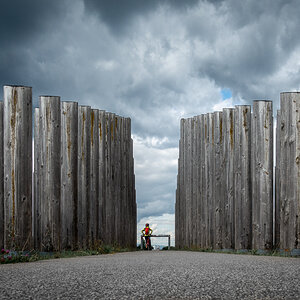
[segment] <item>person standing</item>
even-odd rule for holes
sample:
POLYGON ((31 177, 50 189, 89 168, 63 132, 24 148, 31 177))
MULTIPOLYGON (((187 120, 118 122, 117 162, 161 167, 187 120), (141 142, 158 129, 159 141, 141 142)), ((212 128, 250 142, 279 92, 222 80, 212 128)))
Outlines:
POLYGON ((153 231, 149 226, 149 223, 146 223, 145 227, 142 231, 142 233, 145 238, 146 249, 148 250, 152 250, 151 244, 151 240, 150 237, 153 231))

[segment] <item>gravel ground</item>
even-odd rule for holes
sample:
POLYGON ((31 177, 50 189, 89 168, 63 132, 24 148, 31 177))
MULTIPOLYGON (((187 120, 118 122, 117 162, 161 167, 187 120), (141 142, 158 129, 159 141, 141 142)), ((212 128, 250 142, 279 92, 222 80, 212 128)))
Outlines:
POLYGON ((293 300, 300 299, 300 258, 267 257, 257 256, 208 253, 177 251, 158 251, 146 252, 139 252, 49 260, 27 263, 0 265, 1 282, 0 287, 0 299, 7 299, 289 299, 293 300))

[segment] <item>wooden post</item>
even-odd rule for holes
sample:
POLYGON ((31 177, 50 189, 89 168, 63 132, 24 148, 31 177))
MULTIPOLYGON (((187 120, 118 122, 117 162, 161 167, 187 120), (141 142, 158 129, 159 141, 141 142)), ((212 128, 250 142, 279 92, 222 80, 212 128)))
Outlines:
POLYGON ((223 189, 223 194, 222 198, 224 202, 223 206, 224 210, 224 218, 223 241, 223 249, 234 249, 234 231, 235 227, 234 218, 234 178, 234 132, 235 110, 231 108, 224 108, 223 111, 223 136, 224 134, 223 143, 223 151, 224 163, 221 167, 223 171, 223 177, 222 181, 223 189))
POLYGON ((209 183, 209 179, 210 159, 209 161, 210 153, 209 129, 210 125, 208 115, 209 114, 205 114, 204 117, 205 144, 204 165, 204 188, 203 186, 204 194, 204 214, 205 230, 205 239, 204 237, 205 243, 204 248, 209 248, 210 246, 210 237, 209 230, 210 232, 209 221, 209 206, 210 202, 209 187, 210 187, 209 183))
POLYGON ((276 156, 275 177, 275 244, 275 248, 279 248, 280 246, 280 181, 281 183, 280 174, 280 144, 280 140, 281 120, 281 115, 280 110, 277 110, 277 120, 276 125, 277 123, 276 130, 276 156))
POLYGON ((234 166, 235 182, 235 248, 244 250, 247 249, 251 249, 252 239, 252 210, 251 187, 250 159, 251 155, 250 151, 251 147, 251 106, 244 105, 240 106, 236 106, 235 119, 235 162, 234 166))
POLYGON ((106 160, 105 156, 106 142, 106 120, 105 111, 101 110, 99 112, 99 123, 98 127, 99 131, 98 139, 99 147, 99 195, 98 218, 99 216, 98 224, 98 228, 99 238, 101 241, 105 241, 105 237, 106 235, 105 230, 106 230, 105 226, 106 220, 105 222, 106 216, 106 160))
POLYGON ((3 143, 4 139, 3 134, 4 136, 4 125, 3 120, 4 114, 3 116, 4 104, 2 100, 0 103, 0 244, 1 250, 4 246, 4 164, 3 166, 4 162, 3 156, 4 156, 3 148, 4 149, 3 143))
POLYGON ((78 176, 77 172, 78 162, 78 103, 74 102, 61 102, 61 248, 67 250, 73 250, 77 248, 78 244, 77 235, 78 237, 77 216, 78 194, 78 176))
POLYGON ((199 230, 200 238, 200 248, 205 248, 206 246, 207 229, 206 218, 207 207, 206 204, 207 199, 206 186, 206 131, 207 127, 206 120, 206 115, 202 114, 200 117, 200 160, 201 164, 200 166, 201 170, 200 175, 200 182, 199 180, 200 188, 200 226, 199 230))
POLYGON ((39 173, 41 213, 41 245, 40 249, 43 251, 59 251, 61 246, 60 241, 60 195, 61 185, 60 176, 61 160, 60 162, 61 133, 60 122, 61 118, 60 97, 50 96, 41 96, 39 100, 40 113, 39 136, 39 140, 40 150, 38 154, 40 159, 40 168, 39 173))
POLYGON ((196 248, 198 243, 197 240, 197 235, 198 228, 197 224, 198 220, 198 204, 197 206, 198 200, 198 188, 199 182, 198 177, 199 165, 198 152, 199 154, 198 143, 198 119, 197 117, 193 117, 191 121, 192 121, 192 159, 190 163, 192 164, 192 174, 191 178, 192 188, 192 224, 191 228, 192 232, 191 238, 192 236, 191 245, 196 248))
POLYGON ((121 135, 120 130, 121 120, 119 116, 115 115, 114 120, 114 130, 115 134, 114 141, 115 146, 114 149, 115 149, 114 156, 114 170, 115 192, 115 242, 119 245, 121 245, 121 235, 124 235, 123 228, 124 224, 122 225, 120 220, 121 216, 121 199, 120 184, 121 180, 120 167, 121 167, 120 160, 120 150, 121 152, 120 143, 120 139, 121 135))
POLYGON ((197 115, 196 118, 197 122, 196 123, 195 133, 196 137, 196 155, 197 169, 195 181, 196 181, 196 191, 197 195, 196 202, 196 211, 197 209, 196 218, 196 247, 199 248, 201 247, 201 218, 202 202, 201 187, 202 165, 201 156, 202 152, 201 121, 201 116, 197 115))
MULTIPOLYGON (((128 160, 129 154, 129 149, 128 142, 129 138, 128 133, 128 119, 124 117, 124 141, 123 156, 124 160, 123 164, 124 168, 123 175, 123 183, 124 181, 123 188, 123 195, 122 197, 124 202, 123 209, 123 220, 129 220, 130 218, 128 210, 129 210, 128 199, 128 190, 129 186, 128 182, 129 178, 129 171, 128 173, 129 167, 129 158, 128 160)), ((128 239, 125 235, 124 240, 124 244, 127 248, 129 246, 128 243, 128 239)), ((127 236, 128 232, 128 230, 126 234, 127 236)))
POLYGON ((89 211, 90 187, 90 153, 91 137, 90 133, 91 127, 91 106, 79 106, 78 109, 78 203, 77 207, 78 219, 78 240, 79 248, 86 249, 89 245, 90 212, 89 211))
POLYGON ((295 92, 293 93, 280 93, 281 105, 281 114, 280 118, 281 122, 280 143, 280 227, 280 248, 286 250, 299 253, 300 245, 300 163, 300 94, 295 92))
POLYGON ((106 236, 105 243, 108 244, 112 244, 113 240, 112 238, 113 232, 112 224, 113 222, 112 217, 113 219, 113 210, 114 208, 112 200, 112 191, 111 193, 112 186, 111 188, 112 183, 111 179, 112 175, 111 161, 112 155, 112 132, 113 132, 111 128, 113 126, 111 123, 111 113, 106 113, 106 151, 105 155, 106 159, 106 198, 106 222, 105 226, 106 230, 106 236))
POLYGON ((272 248, 273 244, 273 114, 272 101, 253 101, 253 107, 251 137, 251 147, 252 179, 252 249, 269 250, 272 248))
POLYGON ((32 91, 31 87, 15 86, 4 86, 4 228, 5 232, 4 239, 5 248, 20 250, 31 249, 32 243, 32 91))
POLYGON ((41 167, 40 164, 40 156, 39 158, 40 153, 39 132, 40 119, 39 112, 39 108, 35 108, 34 123, 34 195, 33 216, 34 220, 33 224, 34 228, 34 235, 33 233, 34 241, 34 248, 36 249, 40 249, 41 241, 41 220, 40 222, 41 217, 40 188, 40 176, 39 172, 41 167))
POLYGON ((208 129, 209 135, 208 133, 209 138, 208 167, 208 175, 207 179, 208 183, 208 225, 209 229, 208 236, 209 237, 208 242, 208 248, 214 248, 215 240, 215 212, 214 214, 215 206, 215 178, 214 174, 215 170, 215 148, 214 125, 214 113, 208 113, 208 129))
POLYGON ((168 250, 170 250, 170 234, 168 237, 168 250))
POLYGON ((98 214, 99 206, 99 200, 98 202, 99 196, 99 139, 98 141, 99 131, 98 133, 99 127, 98 125, 99 121, 99 111, 96 109, 91 109, 91 129, 90 133, 91 137, 90 144, 90 192, 89 205, 89 209, 90 227, 89 225, 90 248, 95 249, 98 235, 98 220, 99 212, 98 214))
POLYGON ((185 201, 186 205, 185 209, 186 217, 186 225, 185 229, 186 241, 185 246, 190 247, 191 245, 191 224, 192 220, 191 201, 191 197, 192 193, 191 186, 192 186, 191 179, 192 174, 191 173, 192 168, 191 167, 192 145, 192 130, 191 132, 192 124, 192 120, 193 119, 189 118, 186 121, 186 128, 185 135, 186 133, 185 146, 185 160, 186 162, 184 168, 185 166, 185 194, 186 192, 185 201))
POLYGON ((214 206, 213 210, 215 222, 214 223, 215 228, 214 233, 214 241, 213 248, 218 249, 223 249, 224 220, 224 202, 223 197, 224 193, 223 192, 222 171, 224 167, 223 164, 223 121, 222 112, 214 112, 214 141, 215 149, 214 153, 215 167, 213 176, 215 177, 214 184, 214 206))

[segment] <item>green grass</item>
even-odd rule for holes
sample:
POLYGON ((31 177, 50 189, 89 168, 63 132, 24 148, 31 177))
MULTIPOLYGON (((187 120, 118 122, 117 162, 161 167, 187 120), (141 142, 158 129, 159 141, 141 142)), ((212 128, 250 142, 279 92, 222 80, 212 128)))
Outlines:
POLYGON ((49 252, 27 251, 28 252, 15 251, 3 249, 0 254, 0 263, 3 264, 12 263, 27 262, 31 262, 41 260, 53 259, 62 258, 66 258, 95 255, 110 254, 124 252, 136 251, 128 248, 122 248, 118 246, 103 245, 95 250, 83 250, 71 251, 49 252))

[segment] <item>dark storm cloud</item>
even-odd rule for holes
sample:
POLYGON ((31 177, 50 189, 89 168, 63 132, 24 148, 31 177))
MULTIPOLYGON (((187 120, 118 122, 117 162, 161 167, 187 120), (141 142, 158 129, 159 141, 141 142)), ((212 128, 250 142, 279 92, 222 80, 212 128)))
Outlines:
POLYGON ((0 27, 1 43, 17 45, 15 43, 24 44, 28 44, 39 34, 45 30, 49 25, 55 22, 53 18, 57 19, 65 12, 66 6, 66 1, 57 1, 35 0, 11 0, 7 1, 1 1, 0 18, 0 27))
POLYGON ((37 71, 35 67, 36 61, 34 61, 32 54, 37 51, 34 48, 36 41, 41 36, 47 36, 56 26, 60 21, 67 8, 68 1, 24 0, 12 0, 8 1, 1 1, 0 12, 0 39, 1 43, 0 56, 0 84, 24 84, 31 85, 34 78, 34 73, 37 71))
POLYGON ((123 32, 128 23, 130 23, 132 18, 139 16, 145 15, 151 12, 156 9, 160 6, 165 5, 170 7, 174 9, 184 9, 192 6, 196 4, 199 0, 191 0, 187 1, 177 0, 130 0, 123 1, 115 0, 106 1, 108 0, 84 0, 86 8, 89 12, 97 14, 115 33, 123 32))

